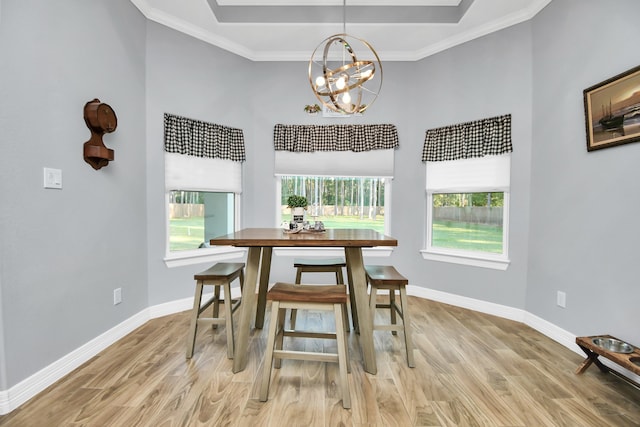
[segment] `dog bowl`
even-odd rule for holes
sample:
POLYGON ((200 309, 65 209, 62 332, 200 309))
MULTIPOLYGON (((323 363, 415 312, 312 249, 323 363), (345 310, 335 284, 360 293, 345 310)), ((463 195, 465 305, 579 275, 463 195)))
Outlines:
POLYGON ((591 341, 596 345, 606 350, 617 353, 633 353, 633 347, 629 344, 623 341, 613 338, 595 338, 591 341))

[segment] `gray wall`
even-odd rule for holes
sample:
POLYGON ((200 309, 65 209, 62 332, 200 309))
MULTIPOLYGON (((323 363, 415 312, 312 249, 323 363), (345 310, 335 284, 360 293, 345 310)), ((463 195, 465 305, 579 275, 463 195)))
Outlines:
MULTIPOLYGON (((628 322, 640 292, 633 285, 638 200, 634 190, 640 143, 588 153, 585 148, 581 90, 638 63, 636 44, 640 31, 631 18, 639 16, 640 3, 634 0, 555 0, 532 20, 413 63, 384 63, 385 87, 375 105, 361 118, 325 119, 306 115, 301 108, 315 101, 308 88, 305 63, 254 63, 146 20, 127 0, 62 1, 3 0, 0 18, 0 171, 5 202, 0 205, 0 365, 0 390, 12 386, 147 307, 193 296, 192 274, 204 266, 165 267, 165 223, 162 115, 167 112, 241 128, 245 131, 248 158, 244 166, 243 226, 272 226, 275 222, 272 132, 275 123, 395 123, 400 137, 393 188, 393 221, 390 233, 401 242, 390 259, 416 285, 525 310, 575 334, 612 333, 636 343, 640 341, 628 322), (422 260, 419 250, 424 246, 424 167, 420 158, 425 129, 507 113, 512 113, 514 147, 511 185, 510 268, 505 272, 422 260), (82 160, 82 144, 90 137, 82 119, 82 106, 95 96, 113 106, 119 119, 118 131, 105 137, 106 145, 115 150, 116 161, 96 172, 82 160), (63 169, 64 190, 42 189, 42 167, 63 169), (567 309, 555 308, 555 291, 567 291, 567 309), (112 291, 122 286, 124 303, 112 306, 112 291)), ((272 280, 292 279, 291 259, 275 258, 272 280)))
MULTIPOLYGON (((429 288, 521 309, 525 308, 526 277, 527 271, 530 176, 532 80, 531 45, 531 23, 527 22, 486 36, 428 58, 418 63, 419 82, 416 86, 415 98, 421 105, 412 121, 413 132, 420 140, 413 143, 422 143, 426 129, 506 114, 512 114, 513 151, 512 155, 509 240, 509 255, 511 263, 507 271, 501 271, 418 259, 414 249, 410 262, 403 262, 412 282, 429 288)), ((415 247, 423 245, 424 233, 413 233, 406 222, 401 220, 398 225, 406 227, 399 232, 415 247)), ((411 185, 424 187, 424 165, 420 164, 417 168, 402 171, 420 179, 412 178, 411 185)), ((423 205, 410 221, 421 225, 426 214, 424 207, 424 194, 413 194, 423 205)), ((400 196, 410 200, 405 188, 408 184, 399 183, 400 196)), ((402 265, 402 260, 394 261, 402 265)))
MULTIPOLYGON (((164 179, 163 122, 164 112, 242 129, 247 142, 252 140, 252 131, 249 99, 252 92, 253 79, 251 62, 235 55, 150 21, 147 25, 146 85, 147 141, 146 153, 147 165, 147 219, 149 261, 148 268, 149 306, 193 296, 193 274, 203 269, 203 264, 184 267, 168 268, 163 261, 166 250, 166 213, 164 179)), ((249 157, 252 150, 247 147, 249 157)))
POLYGON ((145 169, 145 19, 128 0, 61 1, 3 0, 0 27, 0 189, 4 201, 0 205, 0 244, 1 324, 4 340, 4 374, 0 379, 0 389, 7 389, 135 314, 148 305, 146 265, 147 261, 145 217, 146 191, 143 178, 145 169), (83 143, 89 140, 90 133, 83 120, 83 105, 96 97, 113 107, 118 118, 117 131, 104 137, 105 145, 115 151, 115 160, 98 172, 83 161, 83 143), (43 167, 62 169, 63 190, 43 189, 43 167), (122 288, 123 304, 113 306, 113 289, 122 288))
POLYGON ((533 20, 533 131, 530 254, 527 284, 526 307, 528 311, 577 335, 608 333, 640 345, 639 329, 633 320, 640 298, 640 287, 638 283, 638 255, 640 198, 638 192, 640 144, 636 143, 587 153, 582 95, 584 89, 640 64, 638 52, 640 4, 637 0, 600 1, 596 0, 555 0, 533 20), (557 289, 567 293, 567 306, 564 310, 555 305, 557 289))
MULTIPOLYGON (((411 112, 410 106, 415 100, 405 81, 414 79, 415 63, 385 63, 383 92, 372 107, 362 117, 323 118, 321 114, 317 116, 309 116, 303 110, 305 105, 317 102, 309 86, 307 74, 307 62, 255 63, 255 75, 260 76, 259 85, 251 96, 253 113, 251 126, 254 137, 247 146, 248 153, 245 168, 245 210, 246 226, 271 227, 276 224, 276 210, 273 138, 273 129, 275 124, 391 123, 397 125, 401 146, 396 152, 396 169, 408 168, 419 175, 421 142, 407 135, 408 116, 411 112)), ((403 188, 407 181, 403 179, 395 179, 393 185, 394 196, 393 207, 401 220, 408 215, 416 215, 415 221, 418 225, 420 212, 413 212, 417 207, 420 211, 424 190, 413 185, 403 188), (402 208, 402 203, 408 203, 411 207, 407 209, 402 208)), ((291 257, 280 257, 272 259, 271 281, 295 280, 291 257)), ((401 257, 416 257, 418 248, 403 240, 407 236, 398 234, 399 228, 393 227, 392 234, 404 243, 395 252, 401 257)), ((307 275, 304 279, 311 282, 327 280, 327 275, 307 275)), ((382 262, 391 262, 383 258, 382 262)))

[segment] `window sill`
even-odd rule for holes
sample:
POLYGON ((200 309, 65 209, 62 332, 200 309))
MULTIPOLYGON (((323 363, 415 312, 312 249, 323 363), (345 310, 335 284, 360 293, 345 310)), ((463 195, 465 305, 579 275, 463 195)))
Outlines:
POLYGON ((244 257, 246 253, 246 248, 240 248, 229 246, 221 246, 213 248, 203 248, 194 250, 174 252, 164 257, 164 261, 167 267, 171 268, 197 264, 204 263, 208 263, 244 257))
POLYGON ((485 257, 437 252, 425 250, 421 250, 421 252, 423 259, 428 260, 452 263, 465 265, 499 270, 503 271, 507 269, 511 261, 507 259, 500 259, 485 257))
MULTIPOLYGON (((316 248, 310 247, 302 248, 304 247, 280 247, 274 249, 273 253, 277 256, 294 257, 298 256, 303 257, 319 256, 317 257, 344 257, 344 248, 324 248, 320 247, 316 248)), ((363 257, 387 257, 391 255, 393 251, 394 247, 375 247, 369 248, 362 248, 363 257)))

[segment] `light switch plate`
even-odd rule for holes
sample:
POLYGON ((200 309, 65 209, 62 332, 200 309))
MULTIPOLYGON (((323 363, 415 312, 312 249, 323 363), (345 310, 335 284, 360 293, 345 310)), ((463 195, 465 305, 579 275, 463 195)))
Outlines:
POLYGON ((57 189, 62 189, 62 171, 59 169, 47 168, 46 166, 44 169, 44 188, 57 189))

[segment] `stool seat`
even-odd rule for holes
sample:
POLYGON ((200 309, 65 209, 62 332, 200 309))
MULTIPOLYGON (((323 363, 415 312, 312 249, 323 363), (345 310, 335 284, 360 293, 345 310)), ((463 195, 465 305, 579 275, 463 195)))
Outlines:
POLYGON ((277 283, 267 294, 267 300, 274 301, 302 302, 331 304, 338 303, 346 303, 347 299, 346 289, 346 285, 311 285, 301 286, 293 284, 277 283))
POLYGON ((375 308, 390 308, 391 325, 386 325, 373 323, 373 330, 390 330, 396 336, 398 331, 403 331, 405 340, 405 348, 407 355, 407 362, 409 367, 415 366, 411 333, 411 326, 406 290, 409 281, 397 271, 393 266, 377 265, 365 265, 365 269, 367 280, 371 287, 369 300, 372 319, 375 317, 375 308), (377 293, 380 289, 389 291, 389 304, 377 304, 377 293), (396 290, 399 294, 400 300, 400 306, 395 302, 396 290), (400 316, 402 320, 401 324, 397 323, 396 315, 400 316))
POLYGON ((366 265, 365 269, 369 282, 374 284, 379 287, 390 286, 408 286, 408 280, 397 271, 393 266, 381 265, 366 265))
POLYGON ((295 258, 294 261, 294 268, 303 268, 307 271, 316 267, 323 268, 319 271, 327 271, 324 269, 328 269, 328 271, 333 271, 337 267, 346 267, 346 261, 342 258, 333 258, 315 259, 311 258, 307 259, 303 259, 295 258))
POLYGON ((217 263, 210 267, 208 269, 194 275, 194 280, 214 280, 218 279, 227 280, 233 280, 241 274, 245 266, 245 263, 230 263, 217 263))
POLYGON ((197 330, 199 324, 211 324, 214 329, 220 324, 226 324, 227 346, 227 358, 234 358, 234 332, 232 315, 240 305, 240 300, 232 300, 231 295, 231 284, 234 280, 239 279, 241 290, 244 282, 244 263, 222 263, 217 263, 205 270, 194 275, 196 282, 196 287, 189 331, 186 358, 192 358, 194 350, 197 330), (214 286, 214 295, 202 305, 203 286, 214 286), (204 317, 200 315, 210 306, 214 307, 212 317, 204 317), (220 302, 224 303, 225 312, 224 317, 219 317, 219 306, 220 302), (221 287, 224 293, 223 300, 221 301, 220 295, 221 287))
MULTIPOLYGON (((336 285, 344 284, 344 278, 342 270, 347 266, 344 258, 338 257, 333 258, 294 258, 294 267, 296 270, 296 276, 295 283, 300 284, 302 280, 302 273, 334 273, 336 278, 336 285)), ((353 297, 352 281, 349 275, 349 290, 352 320, 354 329, 358 331, 356 306, 353 297)), ((297 310, 291 310, 291 328, 295 330, 297 310)), ((344 316, 345 331, 349 332, 348 319, 348 310, 343 310, 344 316)))
POLYGON ((268 398, 269 387, 272 367, 280 368, 282 359, 307 360, 338 363, 339 367, 339 381, 342 392, 343 407, 349 409, 351 405, 348 382, 348 374, 349 370, 346 335, 344 331, 343 318, 343 311, 347 300, 346 285, 308 285, 302 286, 294 284, 276 283, 267 293, 267 300, 272 303, 267 345, 263 367, 263 374, 259 396, 260 401, 265 402, 268 398), (335 318, 336 332, 284 330, 286 309, 301 309, 333 311, 335 318), (283 345, 284 337, 336 339, 337 353, 284 350, 283 345))

